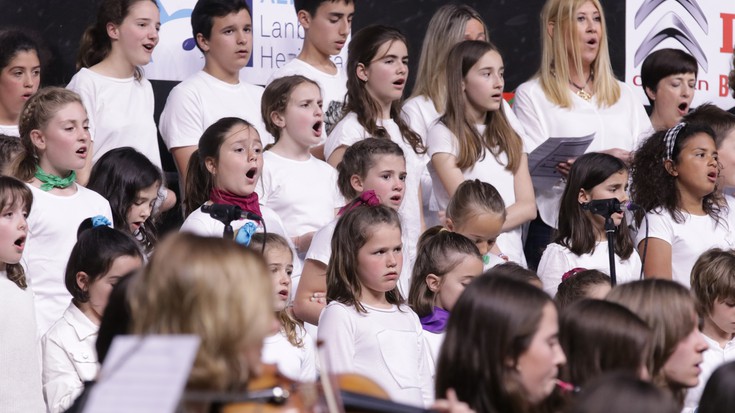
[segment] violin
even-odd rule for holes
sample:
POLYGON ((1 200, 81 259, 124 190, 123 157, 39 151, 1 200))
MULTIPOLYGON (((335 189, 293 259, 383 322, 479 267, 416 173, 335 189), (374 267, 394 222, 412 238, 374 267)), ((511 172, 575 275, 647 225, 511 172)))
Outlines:
POLYGON ((264 365, 262 374, 249 383, 246 400, 223 404, 220 413, 253 413, 257 412, 270 413, 301 412, 336 412, 355 413, 359 412, 376 413, 392 412, 399 413, 427 413, 433 411, 417 407, 406 405, 390 401, 387 392, 371 379, 357 374, 349 374, 331 375, 327 378, 323 378, 320 383, 301 383, 285 377, 272 365, 264 365))

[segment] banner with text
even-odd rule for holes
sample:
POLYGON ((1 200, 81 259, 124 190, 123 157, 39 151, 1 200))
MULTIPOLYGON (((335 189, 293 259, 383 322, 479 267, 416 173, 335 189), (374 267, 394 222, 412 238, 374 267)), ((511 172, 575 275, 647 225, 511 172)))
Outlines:
POLYGON ((735 102, 728 87, 728 74, 732 68, 733 44, 733 23, 735 19, 735 1, 695 0, 626 0, 626 83, 633 85, 642 102, 649 104, 641 85, 640 71, 643 61, 651 52, 664 48, 675 48, 684 50, 696 58, 699 68, 695 97, 692 106, 697 106, 706 102, 711 102, 725 109, 735 106, 735 102))
MULTIPOLYGON (((252 56, 248 66, 241 70, 241 79, 251 83, 264 85, 274 70, 286 64, 300 52, 304 36, 304 29, 298 24, 292 0, 246 0, 252 12, 253 30, 252 56)), ((148 79, 181 81, 200 70, 204 64, 204 56, 196 46, 192 33, 190 18, 196 0, 156 0, 159 6, 161 19, 160 40, 153 53, 152 61, 144 67, 145 75, 148 79)), ((346 64, 348 46, 344 46, 341 54, 333 57, 335 63, 339 68, 346 64)))

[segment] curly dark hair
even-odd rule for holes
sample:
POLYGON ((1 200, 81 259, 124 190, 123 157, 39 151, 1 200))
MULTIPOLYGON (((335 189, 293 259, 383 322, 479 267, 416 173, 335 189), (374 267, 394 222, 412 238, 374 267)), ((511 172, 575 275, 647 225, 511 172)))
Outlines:
MULTIPOLYGON (((676 186, 676 178, 668 173, 664 165, 666 154, 664 139, 667 129, 655 133, 646 139, 635 152, 632 163, 630 195, 633 202, 643 208, 635 213, 636 224, 640 225, 645 213, 660 208, 668 212, 675 222, 681 223, 686 219, 679 208, 680 196, 676 186)), ((674 165, 678 164, 681 150, 688 139, 700 133, 705 133, 715 142, 715 134, 709 126, 702 124, 688 123, 680 130, 675 140, 672 157, 674 165)), ((721 220, 720 213, 724 200, 717 189, 703 198, 703 211, 718 222, 721 220)))

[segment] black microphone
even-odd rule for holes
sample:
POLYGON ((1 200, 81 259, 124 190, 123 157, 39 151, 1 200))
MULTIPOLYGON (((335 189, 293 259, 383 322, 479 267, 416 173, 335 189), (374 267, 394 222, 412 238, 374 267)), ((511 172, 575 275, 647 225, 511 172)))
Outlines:
POLYGON ((242 210, 239 206, 223 204, 216 204, 206 205, 206 204, 201 207, 202 212, 209 214, 213 218, 223 222, 225 221, 230 222, 235 220, 244 219, 261 222, 264 221, 262 217, 252 212, 242 210))
POLYGON ((641 207, 629 201, 620 202, 617 198, 608 198, 610 199, 594 200, 587 203, 582 203, 581 205, 583 210, 587 210, 595 214, 596 214, 608 217, 614 213, 617 213, 625 211, 631 211, 639 209, 641 207))

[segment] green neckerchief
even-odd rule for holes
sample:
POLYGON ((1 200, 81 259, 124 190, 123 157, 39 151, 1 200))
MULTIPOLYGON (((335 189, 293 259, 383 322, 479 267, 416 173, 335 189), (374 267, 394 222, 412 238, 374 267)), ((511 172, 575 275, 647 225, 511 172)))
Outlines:
POLYGON ((75 182, 76 178, 76 174, 73 170, 65 179, 55 175, 47 173, 38 165, 34 176, 42 182, 40 189, 44 191, 49 191, 55 188, 66 188, 70 186, 75 182))

